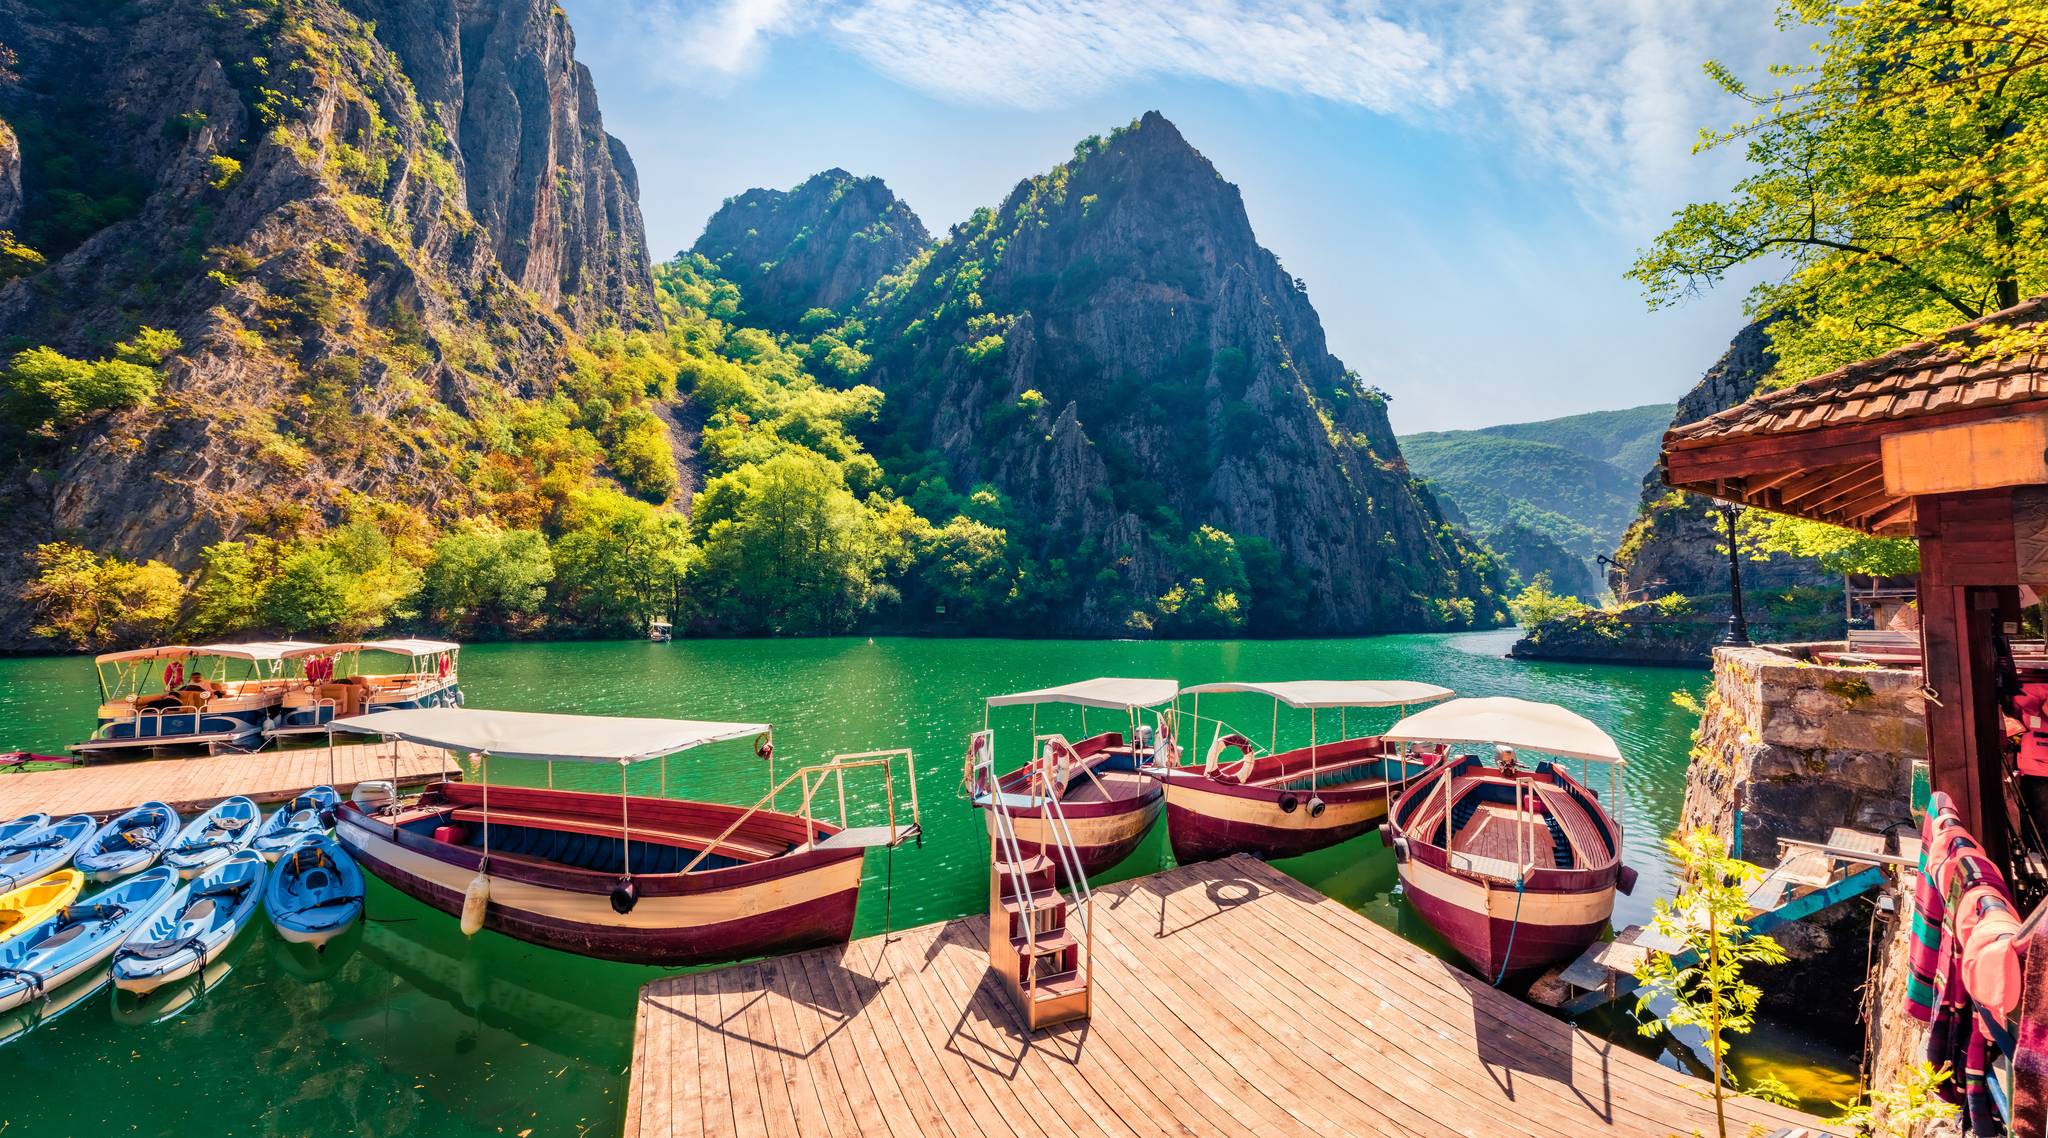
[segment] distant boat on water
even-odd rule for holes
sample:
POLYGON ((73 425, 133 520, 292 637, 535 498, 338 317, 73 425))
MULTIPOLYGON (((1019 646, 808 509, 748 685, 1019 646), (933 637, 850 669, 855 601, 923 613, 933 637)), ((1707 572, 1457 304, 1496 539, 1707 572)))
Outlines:
POLYGON ((453 707, 462 705, 458 671, 459 644, 445 641, 405 638, 305 646, 285 655, 289 683, 276 714, 264 727, 266 736, 276 738, 323 733, 335 719, 384 711, 426 707, 453 707), (402 663, 396 671, 366 670, 364 657, 396 659, 402 663))

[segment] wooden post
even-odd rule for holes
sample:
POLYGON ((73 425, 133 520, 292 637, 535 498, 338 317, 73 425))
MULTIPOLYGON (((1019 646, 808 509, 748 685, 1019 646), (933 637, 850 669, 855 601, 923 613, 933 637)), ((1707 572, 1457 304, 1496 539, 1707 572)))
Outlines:
POLYGON ((1998 864, 2009 865, 2010 838, 2002 760, 2003 734, 1999 710, 1996 638, 2000 624, 2018 609, 2017 568, 2012 537, 2010 492, 2001 490, 1916 498, 1916 533, 1923 553, 1919 587, 1925 681, 1932 695, 1926 707, 1931 785, 1953 797, 1962 820, 1998 864))

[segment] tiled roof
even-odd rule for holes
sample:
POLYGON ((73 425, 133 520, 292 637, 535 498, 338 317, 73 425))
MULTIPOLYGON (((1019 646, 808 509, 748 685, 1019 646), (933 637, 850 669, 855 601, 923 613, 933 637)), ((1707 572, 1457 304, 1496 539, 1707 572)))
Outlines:
POLYGON ((1970 408, 2048 399, 2048 354, 2038 350, 2004 358, 1965 359, 1987 329, 2026 328, 2048 324, 2048 293, 1948 331, 1933 341, 1915 343, 1784 389, 1763 393, 1700 421, 1674 428, 1665 436, 1665 448, 1705 445, 1734 437, 1789 433, 1855 422, 1903 419, 1970 408))

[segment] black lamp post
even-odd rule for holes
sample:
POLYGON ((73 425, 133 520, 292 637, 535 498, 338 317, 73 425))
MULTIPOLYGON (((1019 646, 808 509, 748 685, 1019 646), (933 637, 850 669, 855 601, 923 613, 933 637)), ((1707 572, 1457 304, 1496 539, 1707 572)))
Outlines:
POLYGON ((1720 503, 1717 509, 1725 522, 1729 557, 1730 596, 1731 610, 1727 626, 1717 643, 1722 646, 1745 647, 1750 645, 1743 601, 1736 525, 1741 507, 1732 503, 1720 503))

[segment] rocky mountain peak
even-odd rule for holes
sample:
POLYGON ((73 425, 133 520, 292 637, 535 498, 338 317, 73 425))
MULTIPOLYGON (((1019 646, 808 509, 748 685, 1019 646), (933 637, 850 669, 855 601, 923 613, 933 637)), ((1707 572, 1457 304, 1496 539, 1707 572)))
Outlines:
POLYGON ((711 218, 690 251, 708 258, 741 289, 744 307, 750 319, 784 330, 795 330, 808 310, 823 308, 843 313, 885 275, 900 267, 928 245, 931 239, 918 215, 878 177, 857 177, 836 167, 812 176, 790 190, 754 188, 727 201, 711 218))

